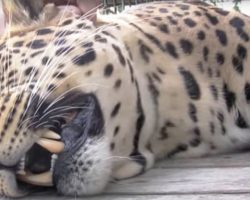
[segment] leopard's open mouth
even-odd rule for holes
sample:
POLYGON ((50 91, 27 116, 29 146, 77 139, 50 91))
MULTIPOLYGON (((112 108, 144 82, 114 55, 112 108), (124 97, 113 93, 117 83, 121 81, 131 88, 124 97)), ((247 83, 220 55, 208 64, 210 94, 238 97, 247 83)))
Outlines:
POLYGON ((54 132, 49 131, 35 144, 33 146, 22 159, 21 159, 17 169, 17 176, 18 180, 19 180, 32 185, 43 186, 53 186, 52 175, 55 163, 57 158, 57 154, 63 151, 64 147, 64 143, 59 139, 61 139, 60 135, 54 132))
MULTIPOLYGON (((8 167, 0 166, 0 179, 5 185, 4 191, 0 191, 0 195, 5 195, 9 197, 22 197, 33 191, 40 190, 41 189, 33 186, 54 187, 62 193, 63 193, 61 183, 68 185, 67 180, 71 180, 71 177, 78 177, 78 172, 75 172, 71 167, 75 165, 74 163, 80 160, 83 164, 91 155, 87 155, 84 157, 79 157, 79 152, 83 152, 86 147, 85 145, 95 145, 90 141, 97 141, 103 135, 104 129, 104 122, 101 108, 97 98, 94 94, 85 94, 81 95, 76 95, 73 100, 69 98, 50 108, 54 110, 59 107, 66 104, 72 109, 66 111, 68 117, 66 119, 64 115, 59 115, 60 117, 55 121, 62 120, 58 125, 50 129, 40 125, 33 134, 40 133, 38 138, 30 149, 24 153, 24 155, 14 167, 8 167)), ((58 116, 58 112, 51 113, 55 116, 58 116)), ((46 121, 47 125, 53 122, 52 120, 50 121, 46 121)), ((50 119, 49 116, 46 118, 41 119, 50 119)), ((80 176, 84 176, 83 171, 80 176)), ((42 118, 34 118, 38 120, 42 118)), ((37 122, 40 124, 41 120, 37 122)))
MULTIPOLYGON (((69 107, 76 107, 77 109, 70 110, 65 113, 55 112, 51 115, 62 115, 65 117, 61 118, 62 117, 57 118, 57 124, 53 123, 53 128, 47 130, 31 148, 26 153, 20 160, 17 166, 16 172, 16 176, 19 181, 38 186, 53 186, 53 171, 57 156, 58 155, 65 150, 65 140, 63 143, 61 136, 62 131, 65 126, 72 123, 76 119, 78 114, 82 111, 88 114, 88 110, 80 109, 81 107, 85 108, 89 104, 89 100, 87 95, 80 93, 74 92, 76 93, 71 93, 61 101, 58 101, 56 105, 51 106, 51 110, 58 110, 57 107, 61 107, 66 105, 69 107)), ((43 109, 48 107, 49 103, 46 103, 44 107, 41 107, 41 114, 43 109)), ((40 123, 38 118, 36 123, 40 123)), ((74 122, 72 126, 76 125, 74 122)), ((49 121, 47 123, 51 125, 49 121)))
POLYGON ((71 122, 76 116, 78 112, 70 113, 70 116, 67 116, 67 118, 63 119, 59 126, 55 129, 47 131, 32 147, 21 159, 17 167, 16 173, 17 175, 17 179, 22 182, 37 186, 44 186, 49 187, 53 186, 53 174, 55 163, 57 159, 59 154, 63 151, 65 146, 63 141, 61 139, 61 132, 64 125, 71 122))

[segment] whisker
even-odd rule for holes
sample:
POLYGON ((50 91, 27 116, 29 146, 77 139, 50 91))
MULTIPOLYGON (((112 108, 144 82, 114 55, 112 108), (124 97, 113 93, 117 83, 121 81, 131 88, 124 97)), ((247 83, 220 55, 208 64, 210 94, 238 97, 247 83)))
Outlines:
POLYGON ((25 119, 21 118, 23 119, 19 120, 23 122, 19 124, 18 128, 20 128, 26 123, 30 120, 38 116, 32 116, 30 117, 29 117, 25 119))
MULTIPOLYGON (((53 39, 51 43, 50 41, 50 43, 46 48, 43 53, 40 57, 40 59, 45 56, 47 52, 53 44, 53 39)), ((46 75, 46 73, 47 69, 46 71, 46 66, 45 66, 40 74, 40 76, 36 82, 37 83, 40 83, 40 78, 44 75, 44 71, 46 75)), ((36 83, 34 87, 31 92, 32 94, 31 99, 37 92, 39 87, 36 87, 36 83)), ((59 17, 59 21, 58 23, 60 24, 66 12, 66 8, 65 11, 64 9, 60 18, 59 17)), ((51 37, 53 38, 57 38, 55 37, 56 33, 60 27, 59 25, 55 30, 51 37)), ((68 0, 67 5, 69 5, 69 1, 68 0)), ((29 79, 32 80, 32 79, 33 78, 29 79)), ((28 83, 27 85, 29 85, 28 83)), ((34 79, 34 76, 33 77, 34 79)))
POLYGON ((125 160, 133 161, 134 160, 130 157, 118 156, 111 156, 104 159, 105 160, 110 160, 111 158, 112 162, 114 161, 112 159, 121 159, 119 160, 114 160, 118 162, 122 159, 125 160))
MULTIPOLYGON (((87 15, 83 16, 78 19, 75 19, 76 22, 79 21, 86 16, 89 16, 87 15)), ((68 30, 68 29, 63 32, 62 33, 60 36, 63 36, 65 32, 66 33, 68 30)), ((43 79, 44 80, 48 79, 47 78, 47 75, 45 75, 43 79)), ((44 81, 39 80, 40 81, 36 81, 39 82, 40 84, 44 81)), ((48 63, 48 65, 51 65, 55 63, 53 63, 48 63)), ((76 42, 74 40, 73 39, 72 43, 76 42)), ((52 73, 48 73, 46 74, 50 74, 52 73)), ((97 8, 100 6, 95 7, 97 8)), ((57 39, 56 37, 54 40, 57 39)), ((79 29, 76 30, 79 31, 79 29)), ((93 10, 95 9, 94 7, 93 10)), ((92 15, 94 14, 89 14, 92 15)), ((59 58, 58 61, 60 60, 59 58)), ((89 37, 91 37, 90 35, 89 37)), ((54 70, 56 70, 55 68, 54 70)), ((44 85, 45 87, 45 84, 44 85)))
MULTIPOLYGON (((84 107, 76 106, 60 106, 62 107, 57 107, 54 109, 48 111, 44 113, 42 117, 39 119, 41 120, 51 113, 56 112, 54 111, 60 112, 58 111, 62 112, 67 111, 74 109, 80 109, 84 107)), ((55 116, 57 115, 53 115, 53 117, 55 116)))

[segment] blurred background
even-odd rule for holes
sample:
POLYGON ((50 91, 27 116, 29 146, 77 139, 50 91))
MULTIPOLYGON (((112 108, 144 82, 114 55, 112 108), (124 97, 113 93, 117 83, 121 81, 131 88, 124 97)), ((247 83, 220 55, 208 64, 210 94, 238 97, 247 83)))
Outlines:
MULTIPOLYGON (((200 0, 202 1, 213 4, 226 10, 231 10, 233 9, 237 11, 241 12, 245 14, 250 15, 250 0, 200 0)), ((106 12, 118 12, 129 6, 125 6, 127 5, 132 5, 140 3, 150 2, 153 0, 102 0, 103 3, 105 8, 111 8, 109 11, 106 12), (114 7, 115 4, 115 8, 112 8, 110 7, 114 7)), ((170 0, 168 1, 172 1, 174 0, 170 0)), ((189 0, 185 0, 187 1, 189 0)))
MULTIPOLYGON (((217 6, 226 10, 235 10, 243 13, 250 16, 250 0, 200 0, 202 1, 213 4, 217 6)), ((102 13, 105 14, 112 13, 121 11, 126 8, 130 6, 127 5, 133 5, 135 4, 149 2, 153 0, 101 0, 104 6, 104 8, 108 8, 102 13)), ((0 35, 3 33, 5 25, 4 26, 5 22, 3 14, 2 5, 2 1, 13 1, 11 0, 0 0, 0 35)), ((60 0, 55 0, 55 2, 67 2, 67 0, 60 0)), ((68 0, 69 1, 76 1, 74 0, 68 0)), ((88 1, 92 1, 94 0, 90 0, 88 1)), ((96 0, 97 2, 100 0, 96 0)))
POLYGON ((231 10, 234 9, 239 11, 248 15, 250 15, 250 0, 207 0, 207 2, 211 2, 216 5, 222 8, 227 10, 231 10))

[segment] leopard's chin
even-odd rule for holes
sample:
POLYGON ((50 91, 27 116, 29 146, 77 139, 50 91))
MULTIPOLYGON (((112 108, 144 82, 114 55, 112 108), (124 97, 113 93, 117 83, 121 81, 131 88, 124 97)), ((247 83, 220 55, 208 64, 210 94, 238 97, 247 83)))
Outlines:
POLYGON ((85 142, 85 146, 77 150, 74 154, 66 153, 60 154, 54 168, 53 177, 53 182, 59 194, 70 196, 81 196, 92 195, 100 193, 105 189, 111 177, 112 163, 110 159, 111 155, 110 154, 108 142, 104 139, 105 140, 97 140, 87 139, 85 142))

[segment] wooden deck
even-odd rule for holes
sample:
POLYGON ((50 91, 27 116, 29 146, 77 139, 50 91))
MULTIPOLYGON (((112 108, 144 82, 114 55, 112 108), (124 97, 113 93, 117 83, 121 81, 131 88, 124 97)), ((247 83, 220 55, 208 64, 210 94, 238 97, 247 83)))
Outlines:
MULTIPOLYGON (((241 200, 239 199, 246 200, 250 199, 250 153, 243 153, 245 154, 227 155, 210 158, 171 160, 159 163, 145 174, 138 177, 110 184, 105 193, 99 196, 80 198, 78 199, 103 200, 183 200, 241 200)), ((61 197, 52 192, 47 192, 33 195, 25 199, 29 200, 33 199, 44 200, 51 200, 58 199, 62 200, 67 199, 72 200, 77 198, 61 197)))

